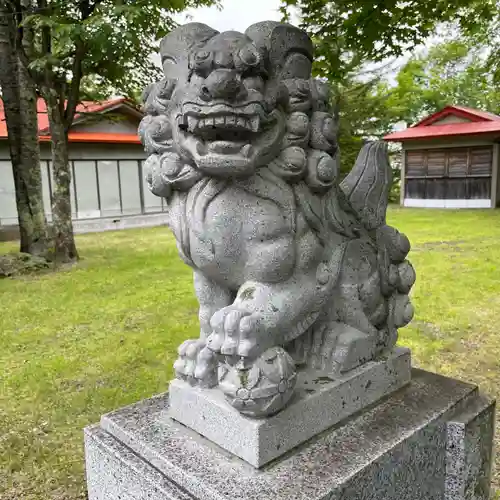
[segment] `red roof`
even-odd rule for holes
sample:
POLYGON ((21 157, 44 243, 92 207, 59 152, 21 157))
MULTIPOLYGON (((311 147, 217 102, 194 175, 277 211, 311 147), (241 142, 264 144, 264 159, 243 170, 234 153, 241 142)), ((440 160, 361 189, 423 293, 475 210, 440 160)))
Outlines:
MULTIPOLYGON (((117 143, 142 144, 139 138, 136 134, 108 133, 84 133, 78 132, 74 133, 70 132, 68 137, 70 142, 79 142, 102 143, 117 143)), ((39 136, 39 140, 43 142, 48 142, 51 140, 50 135, 39 136)))
MULTIPOLYGON (((141 144, 138 136, 134 134, 118 133, 91 133, 69 132, 69 142, 89 142, 112 143, 128 143, 141 144)), ((82 101, 77 107, 77 112, 74 119, 75 123, 84 119, 86 113, 99 113, 121 105, 129 103, 126 98, 118 98, 100 102, 86 101, 82 101)), ((50 134, 46 103, 41 97, 37 102, 37 113, 39 136, 40 141, 50 141, 50 134)), ((0 98, 0 139, 7 139, 7 129, 4 111, 3 102, 0 98)))
POLYGON ((483 111, 461 106, 446 106, 445 108, 427 117, 416 124, 404 130, 385 135, 384 139, 388 141, 401 141, 421 139, 428 139, 444 137, 476 135, 487 134, 500 135, 500 116, 483 111), (442 125, 433 125, 447 116, 454 116, 468 120, 464 122, 447 123, 442 125))

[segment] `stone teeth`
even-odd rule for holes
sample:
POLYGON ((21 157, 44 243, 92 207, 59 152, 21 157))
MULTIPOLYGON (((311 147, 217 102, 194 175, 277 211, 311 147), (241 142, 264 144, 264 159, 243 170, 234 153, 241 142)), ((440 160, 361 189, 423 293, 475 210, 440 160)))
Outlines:
POLYGON ((189 131, 194 131, 197 127, 199 123, 199 119, 193 116, 188 116, 187 119, 187 123, 189 131))
POLYGON ((215 120, 215 125, 223 125, 225 121, 224 117, 222 116, 218 117, 216 117, 215 120))
POLYGON ((214 118, 204 118, 199 120, 199 127, 202 128, 214 127, 215 126, 215 122, 214 118))
POLYGON ((259 130, 260 122, 260 117, 257 115, 253 116, 252 116, 250 120, 250 127, 253 132, 257 132, 259 130))
POLYGON ((246 122, 245 118, 241 117, 239 117, 236 122, 236 124, 238 127, 247 128, 246 126, 246 122))
POLYGON ((231 115, 225 118, 225 123, 228 125, 236 125, 236 117, 231 115))

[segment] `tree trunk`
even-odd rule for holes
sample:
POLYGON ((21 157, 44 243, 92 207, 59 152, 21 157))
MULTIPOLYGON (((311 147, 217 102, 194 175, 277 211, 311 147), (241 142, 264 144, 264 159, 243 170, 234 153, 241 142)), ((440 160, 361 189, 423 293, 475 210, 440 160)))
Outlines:
POLYGON ((52 212, 53 216, 54 256, 55 262, 66 263, 75 261, 79 258, 75 244, 72 221, 70 188, 71 182, 71 175, 68 157, 68 139, 63 120, 62 107, 54 89, 48 89, 44 94, 49 119, 52 150, 52 161, 55 187, 53 197, 52 212))
POLYGON ((37 99, 34 85, 26 70, 17 57, 16 45, 16 20, 4 3, 0 1, 0 82, 8 133, 8 137, 14 181, 20 233, 20 250, 34 255, 46 255, 49 246, 43 200, 37 117, 37 99))

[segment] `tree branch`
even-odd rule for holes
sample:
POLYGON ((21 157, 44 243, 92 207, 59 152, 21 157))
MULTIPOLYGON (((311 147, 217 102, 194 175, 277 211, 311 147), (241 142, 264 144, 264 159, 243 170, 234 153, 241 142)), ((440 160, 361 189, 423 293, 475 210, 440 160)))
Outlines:
POLYGON ((67 133, 73 121, 73 120, 79 100, 80 92, 80 86, 83 74, 82 69, 82 65, 86 50, 84 41, 79 36, 75 43, 76 48, 73 63, 72 71, 73 75, 69 86, 68 99, 64 117, 64 125, 67 133))
POLYGON ((95 0, 93 4, 90 3, 89 0, 83 0, 79 2, 79 7, 82 14, 82 20, 86 19, 92 15, 99 4, 103 3, 104 0, 95 0))

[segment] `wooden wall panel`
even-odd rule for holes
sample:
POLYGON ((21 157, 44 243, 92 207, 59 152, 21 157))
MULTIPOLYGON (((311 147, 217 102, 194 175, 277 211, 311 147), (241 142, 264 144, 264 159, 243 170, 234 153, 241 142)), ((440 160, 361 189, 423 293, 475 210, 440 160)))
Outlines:
POLYGON ((445 150, 429 150, 427 153, 427 166, 428 164, 427 172, 427 176, 432 177, 444 177, 446 173, 446 167, 447 155, 445 150))
POLYGON ((406 173, 407 177, 422 177, 426 175, 426 155, 424 150, 422 151, 408 151, 406 159, 406 173))
POLYGON ((489 199, 491 196, 491 178, 485 177, 481 178, 467 178, 467 199, 489 199))
POLYGON ((492 148, 472 148, 470 153, 471 157, 470 160, 470 164, 469 175, 474 176, 491 176, 492 172, 492 148))
POLYGON ((448 177, 464 177, 467 175, 468 165, 468 149, 465 148, 461 149, 451 149, 448 153, 448 177))
POLYGON ((488 146, 474 147, 412 150, 406 151, 405 190, 405 198, 434 199, 491 199, 492 147, 488 146))

